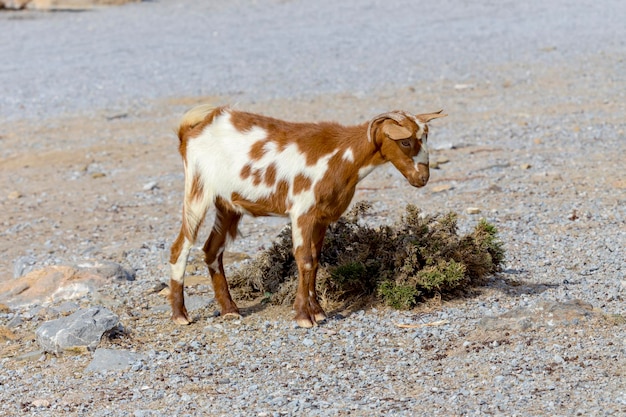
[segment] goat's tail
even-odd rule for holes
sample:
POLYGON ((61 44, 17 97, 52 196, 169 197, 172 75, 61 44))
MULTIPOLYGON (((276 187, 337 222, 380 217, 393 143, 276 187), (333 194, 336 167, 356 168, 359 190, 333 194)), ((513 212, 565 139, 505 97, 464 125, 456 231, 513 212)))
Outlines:
POLYGON ((201 122, 211 113, 217 109, 214 106, 209 104, 203 104, 195 107, 187 111, 183 116, 180 122, 178 130, 178 135, 179 139, 182 143, 186 133, 197 125, 201 122))

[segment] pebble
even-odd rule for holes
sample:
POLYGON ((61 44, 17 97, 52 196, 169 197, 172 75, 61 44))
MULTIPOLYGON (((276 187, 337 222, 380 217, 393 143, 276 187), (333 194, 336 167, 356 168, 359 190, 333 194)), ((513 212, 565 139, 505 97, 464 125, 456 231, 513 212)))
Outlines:
POLYGON ((430 188, 430 191, 433 193, 439 193, 444 191, 448 191, 454 188, 453 187, 451 184, 443 184, 441 185, 437 185, 430 188))
POLYGON ((143 192, 144 191, 151 191, 157 188, 158 188, 158 182, 154 181, 152 181, 147 183, 142 187, 143 192))

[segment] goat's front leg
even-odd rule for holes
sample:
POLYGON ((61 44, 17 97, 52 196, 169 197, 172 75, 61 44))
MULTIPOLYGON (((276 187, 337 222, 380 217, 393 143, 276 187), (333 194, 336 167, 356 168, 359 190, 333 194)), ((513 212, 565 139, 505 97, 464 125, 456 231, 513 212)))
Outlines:
POLYGON ((316 278, 323 244, 328 225, 324 223, 317 223, 313 230, 313 239, 311 247, 312 248, 313 270, 312 280, 309 281, 309 306, 314 315, 315 321, 318 323, 326 319, 326 315, 318 301, 316 290, 316 278))
POLYGON ((295 319, 299 327, 309 328, 326 318, 326 316, 317 299, 315 286, 319 252, 323 238, 326 229, 325 225, 318 224, 314 219, 303 216, 292 221, 294 248, 294 254, 298 268, 298 287, 294 304, 295 315, 295 319))

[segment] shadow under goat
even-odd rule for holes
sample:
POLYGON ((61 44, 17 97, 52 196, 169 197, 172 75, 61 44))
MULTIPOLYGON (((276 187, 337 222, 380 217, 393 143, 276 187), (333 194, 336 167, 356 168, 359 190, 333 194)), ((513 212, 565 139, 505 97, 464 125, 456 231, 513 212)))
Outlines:
POLYGON ((299 326, 308 328, 325 319, 326 315, 318 301, 315 283, 320 253, 328 225, 339 219, 351 202, 358 182, 380 165, 391 162, 414 187, 423 187, 429 180, 429 162, 427 142, 429 120, 447 116, 441 112, 413 115, 403 111, 383 113, 360 125, 344 126, 331 122, 309 123, 294 123, 223 107, 201 105, 190 110, 183 116, 178 132, 185 173, 185 187, 181 230, 171 249, 171 263, 170 300, 173 320, 179 324, 189 324, 190 320, 184 304, 184 276, 188 255, 211 204, 216 208, 216 218, 210 235, 203 247, 216 298, 223 316, 239 316, 239 311, 230 294, 223 267, 223 253, 228 242, 236 237, 238 223, 244 213, 254 216, 289 216, 292 224, 293 249, 298 268, 298 288, 294 303, 295 319, 299 326))

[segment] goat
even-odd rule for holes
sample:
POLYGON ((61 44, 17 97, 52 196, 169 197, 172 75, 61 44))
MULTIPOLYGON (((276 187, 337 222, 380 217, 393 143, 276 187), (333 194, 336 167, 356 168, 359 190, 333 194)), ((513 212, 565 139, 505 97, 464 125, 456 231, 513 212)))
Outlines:
POLYGON ((445 116, 442 112, 414 115, 401 111, 383 113, 363 124, 355 126, 343 126, 336 123, 294 123, 223 107, 202 105, 189 110, 183 117, 178 128, 179 150, 183 159, 185 178, 182 227, 171 249, 170 301, 173 321, 179 324, 190 324, 190 319, 184 304, 184 274, 188 256, 209 207, 213 205, 216 210, 216 218, 210 235, 203 248, 221 315, 239 317, 239 311, 230 294, 223 267, 223 253, 228 242, 236 237, 238 223, 244 213, 254 216, 278 215, 291 217, 293 249, 298 268, 298 286, 294 304, 295 320, 300 327, 308 328, 327 318, 318 301, 315 284, 319 258, 328 224, 337 220, 350 204, 357 184, 377 166, 390 162, 399 170, 412 186, 423 187, 429 180, 429 162, 427 145, 428 121, 445 116))

